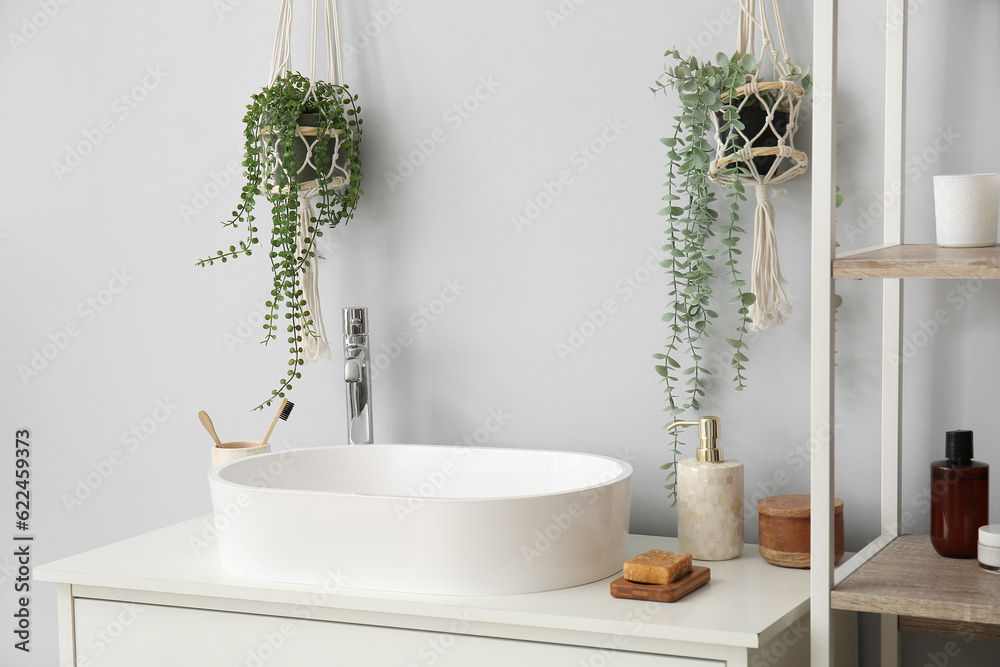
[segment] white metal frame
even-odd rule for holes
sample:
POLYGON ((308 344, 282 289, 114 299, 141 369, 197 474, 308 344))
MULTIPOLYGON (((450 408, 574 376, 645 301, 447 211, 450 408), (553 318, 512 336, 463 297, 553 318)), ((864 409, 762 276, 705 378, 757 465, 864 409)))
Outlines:
MULTIPOLYGON (((833 506, 834 494, 834 336, 832 263, 835 256, 836 140, 837 37, 838 0, 814 0, 814 96, 812 169, 811 356, 811 562, 811 667, 831 667, 835 645, 831 631, 831 589, 893 541, 901 533, 901 445, 903 280, 883 280, 881 423, 881 535, 840 567, 833 568, 834 530, 833 506)), ((907 17, 907 0, 886 0, 886 55, 884 205, 884 243, 892 246, 903 242, 907 17)), ((881 666, 900 665, 898 618, 894 615, 882 615, 881 666)))

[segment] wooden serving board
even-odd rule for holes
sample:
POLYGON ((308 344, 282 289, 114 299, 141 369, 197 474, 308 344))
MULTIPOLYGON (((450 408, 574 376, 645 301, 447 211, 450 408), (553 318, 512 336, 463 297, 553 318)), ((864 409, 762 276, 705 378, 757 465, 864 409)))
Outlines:
POLYGON ((611 595, 618 598, 644 600, 660 602, 674 602, 707 583, 710 579, 710 568, 702 566, 693 566, 691 572, 677 581, 670 584, 649 584, 630 582, 622 576, 610 584, 611 595))

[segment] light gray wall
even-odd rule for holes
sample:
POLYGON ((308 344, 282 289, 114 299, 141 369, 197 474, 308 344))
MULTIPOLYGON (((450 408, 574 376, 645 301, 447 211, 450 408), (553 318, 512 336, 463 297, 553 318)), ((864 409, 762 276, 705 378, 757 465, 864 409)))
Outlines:
MULTIPOLYGON (((331 233, 320 280, 328 327, 336 334, 343 305, 368 305, 380 371, 375 381, 375 430, 377 441, 451 443, 483 436, 491 411, 505 416, 485 445, 577 449, 621 457, 634 465, 633 532, 672 535, 677 528, 658 466, 667 460, 662 393, 651 358, 665 339, 666 284, 654 263, 664 224, 657 216, 665 155, 658 138, 668 132, 676 102, 649 92, 669 47, 708 56, 735 45, 735 3, 573 0, 486 2, 374 0, 341 6, 347 82, 360 97, 364 119, 365 196, 354 223, 331 233), (593 333, 573 354, 559 353, 582 328, 593 333), (420 163, 399 183, 388 177, 403 162, 420 163), (516 223, 532 201, 542 206, 529 225, 516 223)), ((47 562, 211 511, 206 481, 210 443, 195 414, 206 408, 224 439, 260 439, 271 415, 250 412, 285 370, 284 345, 261 349, 258 305, 268 291, 268 263, 260 256, 203 270, 193 261, 242 237, 219 225, 238 200, 241 127, 246 100, 266 81, 278 2, 186 0, 140 4, 114 0, 10 0, 0 5, 2 215, 0 219, 0 305, 5 313, 1 430, 10 443, 16 428, 32 429, 34 563, 47 562)), ((991 283, 908 283, 904 487, 907 531, 927 533, 926 464, 940 455, 945 429, 975 428, 979 459, 1000 463, 996 401, 1000 287, 991 283), (947 320, 929 334, 936 311, 947 320)), ((947 3, 913 2, 909 151, 909 241, 933 242, 931 174, 996 171, 1000 9, 988 0, 947 3)), ((809 178, 789 183, 788 199, 777 203, 782 264, 796 312, 788 324, 752 340, 749 389, 739 394, 715 385, 704 412, 723 416, 726 455, 745 461, 748 504, 767 494, 808 492, 808 312, 809 178)), ((861 248, 880 239, 883 56, 879 3, 842 2, 840 176, 846 203, 838 214, 843 248, 861 248)), ((837 288, 846 299, 838 320, 838 495, 846 501, 848 548, 859 548, 877 533, 878 284, 850 282, 837 288)), ((278 447, 315 446, 344 441, 343 391, 336 363, 308 366, 292 397, 296 412, 275 430, 278 447)), ((2 646, 3 664, 55 664, 54 589, 37 585, 34 652, 27 657, 2 646)), ((786 2, 784 18, 793 55, 803 65, 812 59, 809 3, 786 2)), ((911 665, 945 646, 935 638, 906 642, 911 665)), ((3 609, 13 608, 8 556, 0 557, 3 609)), ((979 664, 981 648, 964 645, 953 665, 979 664)), ((298 24, 297 64, 305 69, 307 27, 298 24)), ((751 512, 746 539, 756 540, 756 519, 751 512)), ((797 140, 809 148, 808 121, 797 140)))

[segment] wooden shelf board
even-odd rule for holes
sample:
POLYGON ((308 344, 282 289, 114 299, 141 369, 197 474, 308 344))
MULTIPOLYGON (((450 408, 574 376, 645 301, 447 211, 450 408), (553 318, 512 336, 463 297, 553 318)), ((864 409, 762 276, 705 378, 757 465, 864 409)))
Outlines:
POLYGON ((962 637, 968 639, 978 639, 992 641, 1000 641, 1000 625, 933 619, 900 616, 898 627, 900 632, 927 634, 938 636, 962 637))
POLYGON ((903 244, 884 247, 839 257, 833 261, 833 278, 896 278, 995 279, 1000 278, 1000 246, 973 248, 945 248, 934 245, 903 244))
POLYGON ((831 594, 832 608, 838 609, 993 625, 1000 625, 1000 576, 982 570, 975 559, 953 559, 939 556, 931 545, 929 535, 904 535, 899 537, 835 588, 831 594))

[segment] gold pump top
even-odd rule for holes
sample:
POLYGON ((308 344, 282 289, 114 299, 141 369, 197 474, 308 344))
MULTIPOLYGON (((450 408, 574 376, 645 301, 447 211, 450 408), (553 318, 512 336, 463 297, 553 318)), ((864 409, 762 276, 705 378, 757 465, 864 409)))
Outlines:
POLYGON ((721 436, 721 421, 719 417, 713 416, 706 416, 693 421, 685 420, 675 422, 666 427, 669 431, 679 426, 698 426, 700 445, 696 454, 698 462, 722 462, 724 459, 722 450, 718 446, 718 441, 721 436))

